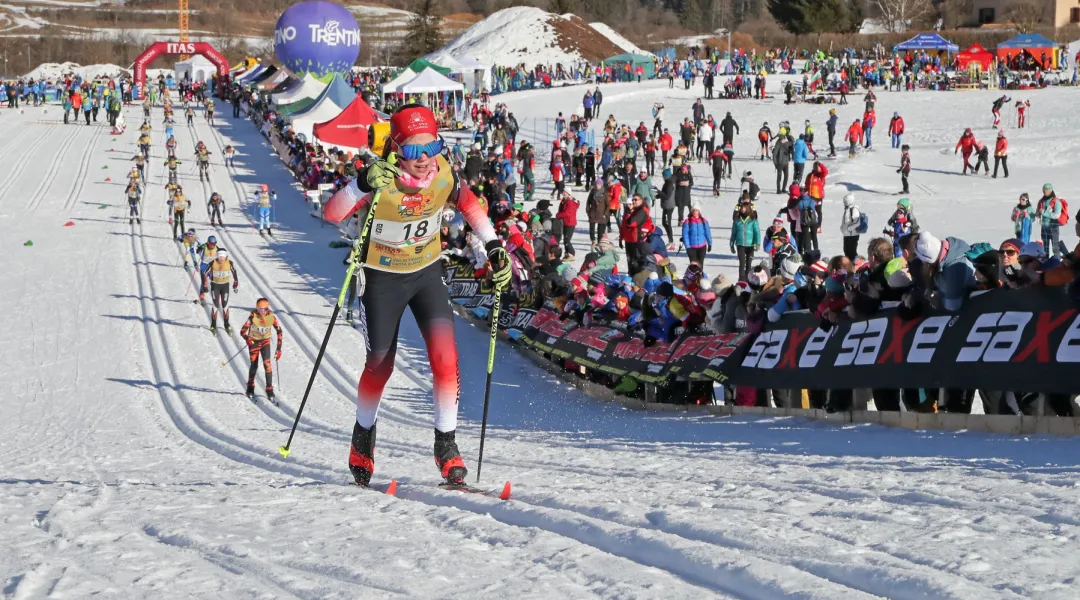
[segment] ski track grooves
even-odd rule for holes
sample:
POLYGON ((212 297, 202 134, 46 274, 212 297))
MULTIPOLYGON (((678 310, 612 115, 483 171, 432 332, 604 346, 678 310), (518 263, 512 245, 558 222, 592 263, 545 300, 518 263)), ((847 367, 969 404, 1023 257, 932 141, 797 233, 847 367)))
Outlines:
MULTIPOLYGON (((65 208, 69 210, 73 209, 80 198, 88 177, 88 171, 97 142, 105 131, 103 127, 98 127, 88 144, 78 171, 75 178, 70 192, 68 201, 65 204, 65 208)), ((113 130, 109 129, 110 135, 113 130)))
MULTIPOLYGON (((37 191, 30 199, 27 206, 27 210, 36 210, 52 186, 55 181, 56 175, 63 164, 65 158, 73 146, 73 142, 80 132, 86 130, 77 126, 71 134, 61 142, 61 151, 54 155, 49 167, 42 181, 37 187, 37 191)), ((88 157, 84 156, 83 161, 87 161, 88 157)), ((91 141, 93 140, 93 134, 90 135, 91 141)), ((85 156, 90 154, 84 151, 85 156)), ((79 169, 81 174, 82 168, 79 169)))
MULTIPOLYGON (((57 128, 56 124, 46 127, 46 132, 43 132, 41 136, 27 147, 22 150, 22 155, 10 174, 6 177, 6 183, 0 186, 0 198, 5 197, 17 181, 19 176, 33 157, 34 152, 41 146, 47 142, 49 138, 47 132, 57 128)), ((54 156, 53 161, 59 162, 58 157, 54 156)), ((79 133, 76 130, 74 134, 79 133)))

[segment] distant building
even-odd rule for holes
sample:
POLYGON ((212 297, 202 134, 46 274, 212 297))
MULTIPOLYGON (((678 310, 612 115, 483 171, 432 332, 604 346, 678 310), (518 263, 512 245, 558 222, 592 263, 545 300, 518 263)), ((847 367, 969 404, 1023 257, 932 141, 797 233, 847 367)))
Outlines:
MULTIPOLYGON (((1080 24, 1080 0, 1031 0, 1035 3, 1044 7, 1041 21, 1045 26, 1060 27, 1070 24, 1080 24)), ((1008 8, 1017 0, 972 0, 972 11, 970 15, 971 24, 985 25, 1008 22, 1007 14, 1008 8)))

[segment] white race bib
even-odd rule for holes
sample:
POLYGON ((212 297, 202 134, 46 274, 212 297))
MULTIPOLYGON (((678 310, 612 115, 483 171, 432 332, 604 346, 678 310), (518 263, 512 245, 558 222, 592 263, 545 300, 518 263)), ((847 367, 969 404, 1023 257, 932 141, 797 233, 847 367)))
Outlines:
POLYGON ((373 221, 371 236, 373 240, 381 244, 397 248, 423 244, 439 233, 441 212, 437 212, 426 219, 412 221, 396 222, 377 219, 373 221))

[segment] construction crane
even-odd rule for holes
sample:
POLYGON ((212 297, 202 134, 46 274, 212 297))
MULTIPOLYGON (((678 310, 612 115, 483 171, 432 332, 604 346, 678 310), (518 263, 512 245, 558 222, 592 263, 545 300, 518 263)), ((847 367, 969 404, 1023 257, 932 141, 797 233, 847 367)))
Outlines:
MULTIPOLYGON (((190 41, 189 17, 188 0, 178 0, 179 24, 179 41, 182 43, 186 43, 190 41)), ((188 55, 181 55, 179 60, 187 60, 191 57, 188 55)))

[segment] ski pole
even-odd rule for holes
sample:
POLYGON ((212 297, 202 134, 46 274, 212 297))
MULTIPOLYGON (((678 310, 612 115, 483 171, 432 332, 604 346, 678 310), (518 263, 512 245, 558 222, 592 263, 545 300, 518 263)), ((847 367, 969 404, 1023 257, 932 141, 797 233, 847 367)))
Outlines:
POLYGON ((480 444, 477 465, 477 481, 479 484, 482 465, 483 453, 486 434, 492 377, 495 354, 502 290, 496 286, 494 300, 494 306, 491 312, 491 324, 484 403, 480 444))
POLYGON ((300 404, 289 435, 285 445, 279 447, 279 453, 286 459, 291 451, 291 444, 316 376, 341 308, 345 302, 345 298, 348 288, 358 264, 362 261, 362 256, 382 189, 376 191, 368 210, 362 231, 351 251, 349 265, 344 282, 332 312, 331 318, 318 354, 315 360, 311 374, 300 404))
MULTIPOLYGON (((278 359, 275 356, 275 370, 277 371, 278 379, 278 392, 281 393, 282 383, 282 378, 280 370, 279 363, 278 359)), ((280 350, 280 346, 278 349, 280 350)))
POLYGON ((243 347, 239 350, 227 360, 220 363, 220 367, 223 367, 234 359, 242 353, 246 348, 247 347, 243 347))

